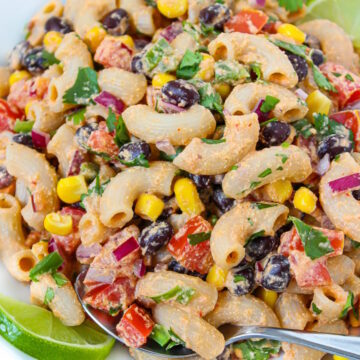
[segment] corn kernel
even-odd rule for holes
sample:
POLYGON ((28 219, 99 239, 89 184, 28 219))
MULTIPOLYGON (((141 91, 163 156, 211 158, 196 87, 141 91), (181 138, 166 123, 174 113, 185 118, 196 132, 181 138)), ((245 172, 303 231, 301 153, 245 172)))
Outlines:
POLYGON ((45 34, 43 41, 46 51, 47 50, 50 52, 55 52, 61 43, 62 41, 62 36, 59 32, 53 31, 49 31, 49 32, 45 34))
POLYGON ((283 35, 296 41, 296 42, 301 44, 305 42, 306 36, 306 34, 297 27, 296 26, 291 24, 286 23, 279 26, 278 30, 278 33, 283 35))
POLYGON ((125 45, 131 49, 133 49, 135 48, 135 44, 133 38, 131 36, 127 35, 122 35, 124 36, 118 36, 117 39, 125 45))
POLYGON ((219 93, 223 100, 225 100, 227 98, 231 91, 231 86, 229 84, 223 83, 219 83, 214 85, 215 90, 219 93))
POLYGON ((278 180, 278 181, 268 184, 261 190, 268 201, 270 201, 283 204, 284 203, 291 197, 293 190, 291 182, 288 180, 278 180))
POLYGON ((46 230, 52 234, 63 236, 69 235, 72 231, 73 230, 73 226, 72 217, 69 215, 63 215, 56 213, 51 213, 47 215, 46 216, 44 220, 44 227, 46 230))
POLYGON ((168 18, 175 18, 180 17, 186 14, 188 7, 188 0, 158 0, 157 5, 159 12, 163 15, 168 18))
POLYGON ((135 213, 141 217, 147 220, 156 221, 156 220, 161 214, 163 210, 165 205, 163 201, 161 199, 154 195, 150 194, 141 194, 137 201, 135 208, 135 213))
POLYGON ((301 188, 297 190, 295 194, 293 204, 294 202, 294 207, 301 211, 305 213, 310 214, 316 209, 317 198, 315 194, 312 191, 305 187, 301 187, 301 188))
POLYGON ((327 115, 329 114, 332 102, 331 101, 328 97, 319 90, 317 90, 309 94, 309 95, 306 100, 309 110, 307 114, 307 118, 312 121, 314 121, 313 114, 316 113, 321 113, 327 115))
POLYGON ((257 291, 256 293, 257 297, 264 301, 269 307, 274 308, 276 302, 278 297, 278 294, 274 291, 265 289, 265 288, 260 287, 257 291))
POLYGON ((88 45, 92 52, 96 52, 96 50, 105 37, 107 33, 106 32, 101 26, 95 26, 87 32, 84 38, 85 43, 88 45))
POLYGON ((350 359, 337 355, 333 355, 333 359, 336 360, 348 360, 350 359))
POLYGON ((173 75, 165 73, 159 73, 155 75, 152 80, 152 86, 156 88, 160 88, 164 86, 167 83, 171 81, 176 80, 176 77, 173 75))
POLYGON ((210 269, 206 278, 207 282, 214 285, 218 290, 222 290, 224 288, 226 279, 228 272, 228 271, 221 268, 215 264, 210 269))
POLYGON ((207 54, 202 54, 202 60, 200 64, 200 68, 195 77, 204 81, 209 81, 214 77, 215 67, 215 61, 213 57, 211 55, 207 54))
POLYGON ((204 206, 199 196, 197 189, 192 180, 186 178, 182 178, 177 180, 174 187, 174 191, 177 202, 181 210, 185 213, 189 215, 198 215, 204 210, 204 206))
POLYGON ((28 101, 25 107, 25 114, 27 119, 29 118, 30 110, 31 107, 33 103, 33 101, 29 101, 29 103, 28 101))
POLYGON ((351 326, 355 328, 360 327, 360 319, 356 319, 356 318, 353 311, 351 311, 349 315, 349 321, 351 326))
POLYGON ((31 249, 34 254, 37 258, 38 260, 42 260, 44 257, 48 255, 48 243, 45 241, 40 241, 34 244, 33 245, 31 249))
POLYGON ((21 71, 16 71, 11 74, 9 78, 9 85, 10 87, 16 83, 17 82, 23 80, 27 80, 31 78, 31 74, 28 71, 24 70, 19 70, 21 71))
POLYGON ((70 204, 80 201, 81 195, 87 192, 87 185, 85 179, 83 175, 78 175, 76 176, 71 176, 64 178, 60 179, 57 185, 57 193, 59 198, 64 202, 70 204))

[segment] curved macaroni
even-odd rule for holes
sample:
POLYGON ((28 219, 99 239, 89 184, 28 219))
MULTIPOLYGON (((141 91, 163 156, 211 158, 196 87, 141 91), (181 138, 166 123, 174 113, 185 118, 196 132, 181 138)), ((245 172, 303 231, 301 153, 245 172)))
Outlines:
POLYGON ((291 122, 304 118, 308 110, 307 106, 291 91, 281 86, 274 84, 250 83, 236 86, 224 103, 225 112, 234 115, 242 115, 251 113, 259 101, 269 95, 281 100, 279 102, 272 111, 274 116, 280 121, 291 122))
POLYGON ((132 134, 141 139, 153 144, 161 140, 168 139, 172 145, 187 145, 193 138, 197 137, 204 138, 210 135, 215 131, 216 123, 214 117, 208 109, 200 105, 195 105, 186 111, 174 114, 169 114, 159 113, 145 105, 136 105, 126 109, 122 115, 127 128, 132 134))
POLYGON ((237 163, 248 153, 255 150, 256 144, 258 140, 259 132, 259 126, 256 114, 241 116, 226 116, 225 119, 226 126, 224 134, 224 142, 216 144, 207 144, 198 138, 194 138, 186 148, 175 158, 173 162, 177 167, 193 174, 212 175, 222 174, 230 170, 233 165, 237 163))
POLYGON ((244 245, 247 239, 250 235, 259 231, 264 230, 265 234, 271 236, 286 222, 287 216, 289 211, 287 207, 283 205, 271 204, 272 206, 267 208, 259 209, 256 203, 244 202, 237 205, 222 216, 220 218, 215 225, 211 235, 210 243, 212 256, 216 264, 223 269, 228 269, 237 266, 245 255, 244 245))
POLYGON ((355 262, 349 257, 345 255, 338 255, 340 256, 330 257, 327 261, 327 267, 333 282, 339 285, 343 285, 347 279, 354 275, 355 271, 355 262))
POLYGON ((275 146, 251 153, 244 157, 238 165, 238 169, 228 172, 225 176, 222 184, 224 192, 226 196, 237 199, 241 199, 245 197, 254 190, 267 184, 280 180, 289 180, 292 182, 302 182, 312 173, 311 160, 305 151, 295 145, 291 145, 287 147, 281 146, 275 146))

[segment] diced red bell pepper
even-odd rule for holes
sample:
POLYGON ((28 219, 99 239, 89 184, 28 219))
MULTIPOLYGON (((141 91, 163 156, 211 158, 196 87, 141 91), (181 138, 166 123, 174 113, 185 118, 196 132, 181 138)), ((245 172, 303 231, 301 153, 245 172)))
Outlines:
POLYGON ((267 22, 269 17, 263 12, 259 10, 247 9, 241 11, 229 19, 229 20, 225 25, 225 32, 238 32, 252 34, 257 34, 264 27, 267 22))
POLYGON ((360 111, 358 110, 347 110, 349 111, 344 111, 340 112, 330 115, 330 118, 335 121, 342 124, 348 129, 352 130, 352 131, 354 135, 355 147, 355 151, 359 152, 360 150, 360 111))
POLYGON ((5 100, 1 99, 0 100, 0 132, 7 130, 13 130, 16 119, 20 119, 20 120, 24 118, 24 113, 18 109, 14 106, 10 106, 5 100))
POLYGON ((140 347, 146 343, 147 339, 151 333, 154 326, 154 322, 144 309, 133 303, 125 312, 121 320, 118 324, 116 328, 118 335, 123 339, 127 346, 136 348, 140 347))
POLYGON ((360 77, 357 75, 349 71, 341 65, 328 62, 320 66, 320 69, 336 89, 338 93, 333 94, 336 99, 338 100, 340 108, 344 108, 346 106, 356 102, 360 100, 360 77))
POLYGON ((208 222, 200 216, 197 216, 192 218, 173 236, 168 245, 168 250, 181 265, 191 271, 196 271, 202 274, 206 274, 209 270, 213 263, 210 248, 210 240, 204 241, 192 246, 189 242, 188 236, 193 234, 210 232, 212 228, 210 223, 208 222))

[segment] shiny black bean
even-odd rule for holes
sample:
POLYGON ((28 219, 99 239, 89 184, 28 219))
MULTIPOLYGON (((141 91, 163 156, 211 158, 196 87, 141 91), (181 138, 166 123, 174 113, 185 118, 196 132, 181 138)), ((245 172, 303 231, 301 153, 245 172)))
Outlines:
POLYGON ((330 160, 332 160, 338 155, 345 152, 351 152, 353 147, 352 144, 348 138, 348 137, 342 135, 334 134, 327 137, 322 141, 319 144, 317 152, 320 159, 326 154, 329 154, 330 158, 330 160))
POLYGON ((30 148, 34 148, 33 142, 32 141, 32 137, 30 134, 20 133, 13 136, 12 140, 17 143, 20 144, 24 145, 30 148))
POLYGON ((267 147, 280 145, 281 144, 288 139, 289 135, 290 135, 291 131, 290 125, 286 123, 278 121, 273 121, 261 127, 260 134, 260 141, 263 145, 267 147))
POLYGON ((205 280, 206 276, 206 275, 207 274, 203 275, 195 271, 191 271, 187 269, 180 264, 176 261, 175 260, 171 260, 168 264, 168 269, 169 271, 173 271, 178 273, 185 274, 201 278, 201 279, 205 280))
POLYGON ((225 5, 221 4, 215 4, 207 7, 201 10, 199 15, 199 19, 201 23, 207 27, 212 27, 216 30, 222 31, 224 25, 230 18, 230 12, 229 8, 225 5))
POLYGON ((154 222, 149 226, 143 229, 139 238, 139 245, 141 246, 143 254, 147 254, 151 255, 155 254, 158 250, 169 242, 174 233, 172 226, 164 221, 159 222, 154 222))
POLYGON ((292 222, 288 222, 276 231, 275 237, 277 241, 278 245, 275 247, 278 247, 280 240, 282 234, 292 229, 293 224, 292 222))
POLYGON ((302 57, 298 55, 296 55, 286 51, 286 55, 287 55, 289 60, 292 64, 294 69, 298 76, 299 82, 304 80, 307 76, 308 72, 308 65, 306 60, 302 57))
POLYGON ((266 237, 258 237, 250 241, 246 246, 246 254, 250 257, 255 260, 260 260, 266 257, 275 247, 277 243, 277 241, 274 237, 268 236, 264 236, 266 237))
POLYGON ((282 255, 277 254, 270 257, 265 266, 261 276, 261 285, 266 289, 275 291, 280 292, 285 290, 288 286, 291 279, 290 270, 290 265, 289 261, 286 257, 282 255))
POLYGON ((30 46, 29 42, 25 41, 23 41, 16 45, 12 51, 11 52, 9 58, 9 63, 10 67, 14 69, 18 69, 22 67, 24 67, 24 61, 26 54, 29 50, 30 46))
POLYGON ((212 195, 212 199, 215 204, 222 212, 226 212, 230 210, 234 205, 235 202, 234 199, 228 198, 224 193, 221 188, 215 188, 212 195))
POLYGON ((139 54, 132 58, 131 64, 131 68, 132 72, 137 73, 142 73, 143 71, 143 69, 142 56, 139 54))
POLYGON ((98 129, 98 124, 96 123, 92 123, 83 126, 79 128, 76 132, 75 138, 78 145, 83 148, 87 150, 88 149, 87 142, 88 144, 88 140, 92 132, 98 129))
POLYGON ((255 284, 255 269, 249 266, 242 267, 236 268, 231 271, 232 284, 227 284, 230 292, 238 296, 247 294, 251 292, 254 288, 255 284))
POLYGON ((306 41, 305 39, 304 45, 305 45, 313 49, 321 49, 321 45, 320 40, 316 37, 312 35, 307 34, 306 37, 306 41))
POLYGON ((324 55, 322 51, 317 49, 313 49, 315 50, 311 51, 311 58, 315 65, 319 66, 320 65, 324 63, 325 59, 324 55))
POLYGON ((210 176, 200 175, 190 174, 188 175, 191 180, 193 180, 197 188, 201 189, 205 189, 210 187, 211 185, 211 178, 210 176))
POLYGON ((355 190, 351 192, 353 193, 352 194, 355 199, 359 201, 360 201, 360 190, 355 190))
POLYGON ((161 90, 162 98, 164 102, 172 104, 182 108, 187 108, 199 102, 200 96, 196 88, 191 84, 184 80, 174 80, 167 83, 163 86, 161 90))
POLYGON ((120 148, 119 153, 119 159, 125 162, 130 162, 142 155, 147 159, 149 158, 151 154, 151 150, 149 144, 144 141, 140 141, 138 142, 133 142, 125 144, 120 148))
POLYGON ((38 73, 43 71, 47 68, 44 65, 44 60, 42 55, 43 53, 43 48, 41 47, 37 47, 32 49, 27 52, 24 58, 24 66, 29 72, 34 73, 38 73))
POLYGON ((45 32, 54 31, 64 34, 69 33, 72 31, 71 25, 65 21, 65 19, 58 17, 54 16, 54 17, 49 18, 45 24, 45 32))
POLYGON ((2 189, 8 187, 13 182, 14 178, 14 177, 9 174, 5 166, 0 166, 0 189, 2 189))
POLYGON ((103 18, 102 23, 104 27, 108 32, 110 34, 116 36, 124 35, 128 30, 129 28, 129 19, 128 12, 123 9, 119 8, 114 10, 109 13, 103 18))

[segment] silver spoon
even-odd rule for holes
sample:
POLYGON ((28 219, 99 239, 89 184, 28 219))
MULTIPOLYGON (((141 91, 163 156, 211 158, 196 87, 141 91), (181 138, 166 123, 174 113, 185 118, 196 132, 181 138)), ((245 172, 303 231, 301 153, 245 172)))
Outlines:
MULTIPOLYGON (((349 336, 312 332, 292 330, 277 328, 271 328, 254 326, 244 327, 239 327, 231 325, 226 325, 219 328, 226 340, 226 346, 236 342, 254 338, 268 339, 297 344, 328 353, 342 356, 352 360, 360 360, 360 337, 356 336, 349 336)), ((78 276, 75 283, 75 290, 85 312, 94 322, 108 334, 121 343, 125 344, 123 340, 116 334, 116 324, 120 321, 120 316, 113 317, 99 310, 94 309, 83 302, 84 289, 83 282, 85 276, 85 272, 81 272, 78 276)), ((180 346, 175 347, 168 351, 166 350, 150 339, 147 344, 139 349, 145 352, 159 357, 174 358, 188 358, 196 355, 192 351, 180 346)))

